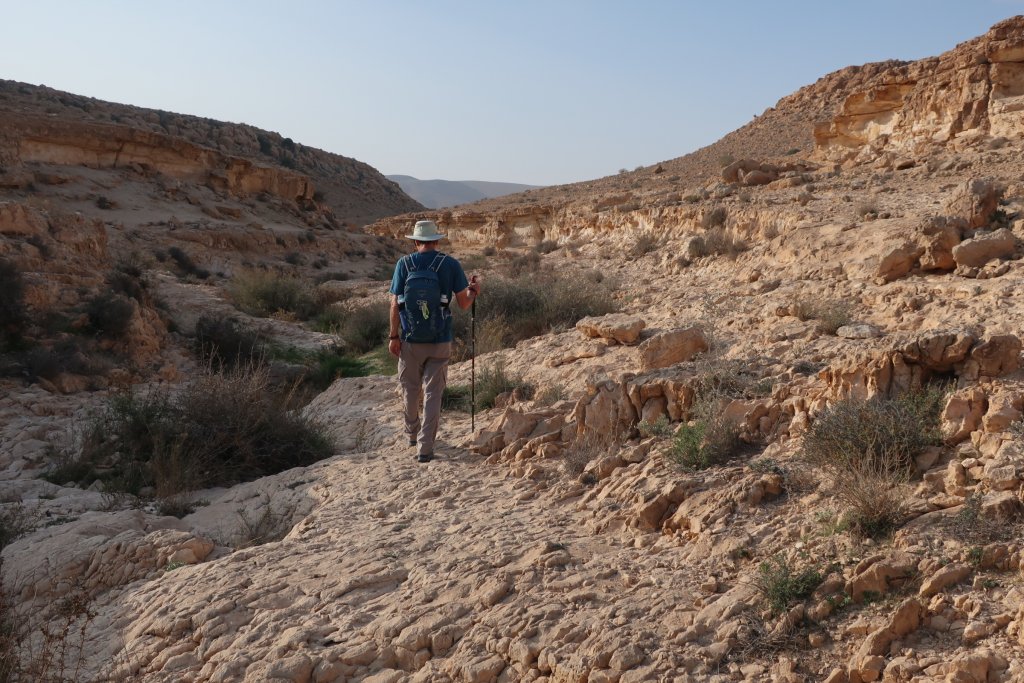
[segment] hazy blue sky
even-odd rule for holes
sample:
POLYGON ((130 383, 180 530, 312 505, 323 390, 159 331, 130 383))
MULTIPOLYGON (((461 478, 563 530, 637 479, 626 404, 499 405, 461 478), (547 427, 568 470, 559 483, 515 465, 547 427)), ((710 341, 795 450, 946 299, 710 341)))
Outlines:
POLYGON ((994 22, 1024 11, 1024 0, 768 0, 621 0, 452 0, 224 1, 0 0, 5 29, 0 46, 0 78, 40 84, 102 99, 256 125, 309 145, 362 160, 387 173, 403 173, 419 177, 551 184, 593 178, 679 156, 716 140, 800 87, 842 66, 886 59, 914 59, 940 53, 987 30, 994 22))

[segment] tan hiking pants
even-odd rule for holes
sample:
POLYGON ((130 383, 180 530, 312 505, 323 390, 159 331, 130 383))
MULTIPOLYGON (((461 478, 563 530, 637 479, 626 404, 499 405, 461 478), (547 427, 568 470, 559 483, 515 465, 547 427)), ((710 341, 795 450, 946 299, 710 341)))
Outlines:
POLYGON ((417 455, 433 454, 435 440, 440 418, 442 395, 446 385, 447 369, 451 353, 451 342, 437 343, 420 343, 402 342, 398 367, 398 375, 403 397, 405 433, 409 440, 417 440, 417 455), (421 398, 423 405, 422 426, 420 416, 421 398))

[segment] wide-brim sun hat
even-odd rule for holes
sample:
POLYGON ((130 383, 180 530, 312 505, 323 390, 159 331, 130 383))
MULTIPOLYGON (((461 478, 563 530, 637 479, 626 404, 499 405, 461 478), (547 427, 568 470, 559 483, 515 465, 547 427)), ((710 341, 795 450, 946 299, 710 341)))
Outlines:
POLYGON ((438 227, 433 221, 427 220, 421 220, 416 222, 413 230, 413 234, 407 236, 408 239, 418 241, 434 241, 442 239, 446 236, 438 232, 438 227))

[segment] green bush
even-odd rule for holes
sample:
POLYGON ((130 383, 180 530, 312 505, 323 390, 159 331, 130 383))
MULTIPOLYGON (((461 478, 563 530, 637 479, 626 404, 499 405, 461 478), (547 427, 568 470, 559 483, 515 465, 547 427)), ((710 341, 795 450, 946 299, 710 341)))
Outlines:
POLYGON ((259 363, 268 352, 259 335, 237 320, 232 318, 204 315, 197 320, 195 329, 196 351, 201 361, 208 366, 218 368, 259 363))
POLYGON ((823 580, 821 573, 815 568, 806 568, 798 572, 781 557, 776 557, 760 564, 754 584, 773 615, 778 615, 788 610, 793 603, 810 597, 823 580))
POLYGON ((477 375, 476 392, 477 408, 483 410, 493 407, 497 396, 507 392, 517 392, 525 399, 531 398, 534 390, 533 386, 523 380, 521 376, 509 373, 503 363, 498 362, 485 366, 477 375))
POLYGON ((317 321, 318 328, 341 337, 349 348, 359 353, 366 353, 384 344, 387 340, 390 324, 390 303, 364 305, 350 310, 342 310, 335 307, 325 312, 317 321))
POLYGON ((738 426, 724 416, 721 407, 722 400, 718 398, 702 397, 696 399, 691 422, 680 425, 674 436, 670 455, 677 464, 688 470, 700 470, 724 463, 736 453, 741 445, 738 426))
POLYGON ((637 428, 641 436, 645 438, 652 437, 668 437, 673 433, 668 418, 663 415, 653 422, 642 420, 637 424, 637 428))
POLYGON ((467 385, 449 385, 445 387, 442 396, 442 408, 445 410, 453 410, 463 412, 469 412, 471 407, 471 387, 467 385))
MULTIPOLYGON (((272 474, 297 466, 305 466, 332 454, 332 445, 322 425, 291 410, 290 395, 278 393, 270 386, 266 367, 250 366, 223 372, 207 372, 173 394, 170 389, 156 389, 144 395, 130 391, 110 397, 103 410, 90 419, 79 451, 64 454, 63 465, 90 468, 106 481, 108 490, 138 494, 144 486, 152 486, 164 500, 197 487, 225 485, 272 474)), ((51 471, 49 479, 65 484, 66 471, 51 471)))
POLYGON ((371 369, 366 361, 342 354, 338 349, 324 349, 314 354, 311 359, 307 380, 315 387, 321 391, 329 387, 336 379, 344 377, 359 377, 371 374, 371 369))
POLYGON ((291 314, 303 320, 310 318, 319 312, 319 306, 310 284, 300 279, 268 272, 250 271, 240 273, 233 278, 228 288, 230 295, 238 308, 251 315, 266 317, 282 313, 291 314))

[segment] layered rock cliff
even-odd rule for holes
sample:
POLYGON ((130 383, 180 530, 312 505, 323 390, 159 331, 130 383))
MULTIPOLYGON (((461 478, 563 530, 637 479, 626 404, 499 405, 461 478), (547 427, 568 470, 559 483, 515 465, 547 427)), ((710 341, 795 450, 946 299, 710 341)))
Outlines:
POLYGON ((387 215, 423 208, 394 184, 364 162, 309 147, 275 133, 249 126, 101 101, 40 86, 0 80, 0 115, 3 132, 0 136, 0 162, 9 165, 17 160, 127 166, 133 162, 176 177, 209 180, 212 186, 249 194, 267 192, 289 199, 313 197, 331 207, 339 219, 356 226, 387 215))

